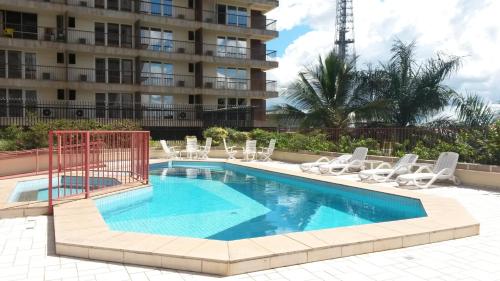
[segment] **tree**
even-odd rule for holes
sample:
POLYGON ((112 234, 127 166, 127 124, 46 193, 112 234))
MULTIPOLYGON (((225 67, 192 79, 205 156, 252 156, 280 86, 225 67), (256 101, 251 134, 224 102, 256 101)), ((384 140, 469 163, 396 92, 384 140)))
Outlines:
POLYGON ((493 124, 495 118, 495 114, 489 104, 484 101, 481 97, 476 94, 468 93, 464 95, 455 95, 452 100, 452 106, 455 107, 455 112, 460 123, 462 125, 469 127, 485 127, 493 124))
POLYGON ((283 95, 287 103, 274 109, 275 113, 282 120, 292 120, 299 123, 303 127, 314 127, 318 128, 335 127, 345 127, 351 121, 369 118, 375 114, 376 110, 385 104, 381 101, 372 99, 372 96, 366 90, 367 83, 363 82, 366 78, 358 73, 355 69, 355 60, 345 61, 336 55, 332 50, 323 61, 320 55, 317 65, 311 68, 307 68, 305 72, 299 73, 298 79, 290 85, 283 95))
POLYGON ((416 46, 415 41, 406 44, 397 39, 391 48, 392 56, 388 63, 382 65, 380 70, 381 74, 376 76, 377 82, 371 82, 373 86, 378 87, 376 92, 382 95, 387 104, 384 112, 378 112, 384 122, 395 124, 402 127, 419 123, 427 118, 441 110, 447 105, 454 92, 451 88, 442 83, 452 74, 458 70, 461 64, 461 58, 454 56, 447 56, 440 54, 435 58, 431 58, 421 65, 417 63, 415 57, 415 50, 416 46))

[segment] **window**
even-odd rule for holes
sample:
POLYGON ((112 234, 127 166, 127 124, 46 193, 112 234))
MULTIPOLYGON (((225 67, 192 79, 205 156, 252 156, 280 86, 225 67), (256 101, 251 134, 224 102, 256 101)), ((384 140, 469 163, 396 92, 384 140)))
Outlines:
POLYGON ((132 118, 133 112, 132 94, 128 93, 95 93, 96 113, 96 118, 132 118))
POLYGON ((248 27, 248 14, 247 9, 243 7, 239 7, 228 5, 217 5, 218 20, 217 20, 219 24, 235 25, 241 27, 248 27))
POLYGON ((57 63, 59 64, 63 64, 64 62, 64 53, 58 52, 57 55, 57 63))
POLYGON ((94 25, 95 25, 94 29, 95 33, 95 44, 98 45, 105 45, 105 24, 96 22, 94 25))
POLYGON ((108 83, 120 83, 120 59, 108 58, 108 83))
POLYGON ((173 36, 171 31, 166 30, 162 30, 158 28, 141 27, 141 40, 142 48, 152 50, 166 52, 173 52, 173 36))
POLYGON ((76 27, 75 18, 76 17, 68 17, 68 27, 70 28, 74 28, 76 27))
POLYGON ((226 106, 226 98, 218 98, 217 102, 219 110, 221 108, 225 108, 226 106))
POLYGON ((131 48, 132 46, 132 26, 128 25, 122 25, 120 26, 121 36, 121 45, 122 47, 131 48))
POLYGON ((194 0, 188 0, 188 8, 192 8, 190 9, 194 8, 194 0))
POLYGON ((247 69, 219 67, 217 69, 217 88, 222 89, 231 89, 246 90, 249 88, 247 76, 247 69))
POLYGON ((7 61, 8 69, 8 77, 11 78, 22 78, 22 52, 18 51, 10 51, 10 49, 7 53, 7 57, 8 63, 7 61))
POLYGON ((150 14, 156 15, 171 16, 173 15, 173 11, 172 0, 148 0, 150 1, 145 1, 141 2, 140 8, 140 12, 150 14))
POLYGON ((132 84, 133 82, 133 60, 123 59, 121 61, 122 79, 122 83, 125 84, 132 84))
POLYGON ((188 71, 191 73, 195 72, 194 71, 194 64, 193 63, 189 63, 188 66, 188 71))
POLYGON ((76 98, 76 90, 68 90, 68 100, 75 100, 76 98))
POLYGON ((17 38, 36 39, 38 38, 37 31, 38 33, 37 19, 37 15, 30 13, 25 13, 9 11, 5 11, 4 22, 4 28, 10 28, 14 29, 13 37, 17 38))
POLYGON ((102 58, 96 58, 95 60, 96 78, 96 82, 100 82, 102 83, 106 82, 106 60, 102 58))
POLYGON ((118 0, 107 0, 107 8, 113 10, 118 10, 119 7, 118 0))
POLYGON ((217 36, 217 56, 228 57, 241 58, 243 59, 248 57, 247 40, 243 38, 229 37, 221 36, 217 36))
POLYGON ((174 86, 173 65, 168 63, 164 63, 151 61, 141 61, 141 83, 144 85, 172 86, 174 86))
POLYGON ((1 88, 0 91, 0 117, 22 117, 26 114, 31 112, 36 113, 37 97, 36 90, 10 89, 1 88))
POLYGON ((63 89, 58 89, 57 92, 57 99, 60 100, 65 100, 65 90, 63 89))
POLYGON ((69 53, 68 56, 68 64, 76 64, 76 54, 72 53, 69 53))
POLYGON ((188 40, 192 41, 195 40, 195 35, 193 31, 188 31, 188 40))
POLYGON ((36 54, 34 53, 25 53, 25 79, 36 79, 36 54))
POLYGON ((162 118, 165 119, 173 119, 176 112, 172 111, 170 105, 173 104, 173 96, 157 94, 150 94, 146 95, 144 93, 141 98, 142 104, 146 106, 146 111, 144 112, 144 116, 154 119, 162 118))
POLYGON ((107 25, 108 39, 107 44, 108 42, 108 46, 119 46, 119 24, 108 23, 107 25))
POLYGON ((0 77, 5 78, 6 76, 6 51, 4 50, 0 50, 0 77))

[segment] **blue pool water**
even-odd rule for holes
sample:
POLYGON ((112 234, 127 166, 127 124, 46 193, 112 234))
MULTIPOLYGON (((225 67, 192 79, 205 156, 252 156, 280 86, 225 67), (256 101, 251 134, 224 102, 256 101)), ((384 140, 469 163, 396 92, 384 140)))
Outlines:
POLYGON ((322 229, 406 219, 427 216, 419 200, 295 177, 225 163, 197 162, 174 162, 170 168, 167 163, 152 165, 150 171, 150 187, 145 188, 97 199, 96 204, 107 224, 114 230, 224 240, 233 240, 292 232, 322 229))
MULTIPOLYGON (((47 201, 49 193, 48 190, 48 178, 23 181, 17 183, 15 188, 9 199, 9 202, 38 201, 47 201)), ((53 198, 57 198, 65 196, 80 194, 84 191, 83 184, 84 178, 80 176, 61 176, 59 183, 55 177, 52 182, 54 187, 52 193, 53 198), (60 184, 59 188, 56 187, 60 184)), ((96 186, 113 186, 121 184, 118 180, 111 178, 99 178, 89 177, 89 183, 91 187, 96 186)))

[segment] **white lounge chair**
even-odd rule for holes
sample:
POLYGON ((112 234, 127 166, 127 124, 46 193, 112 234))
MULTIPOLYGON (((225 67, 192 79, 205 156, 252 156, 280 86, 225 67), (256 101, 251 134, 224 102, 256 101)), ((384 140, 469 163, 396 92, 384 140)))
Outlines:
POLYGON ((208 159, 208 155, 210 151, 211 148, 212 138, 210 137, 209 136, 206 140, 205 146, 201 147, 202 148, 198 150, 198 159, 208 159))
POLYGON ((167 159, 178 159, 180 155, 179 151, 176 151, 174 147, 169 147, 166 141, 164 140, 160 140, 160 145, 161 143, 162 148, 165 153, 167 159))
POLYGON ((460 184, 460 181, 454 174, 459 157, 459 154, 452 152, 442 152, 431 170, 430 166, 422 166, 414 173, 401 175, 397 177, 396 182, 400 185, 414 185, 421 188, 427 188, 431 185, 437 180, 451 180, 455 184, 460 184), (422 183, 422 181, 427 181, 427 183, 422 183))
POLYGON ((300 169, 304 172, 310 171, 315 168, 317 168, 321 165, 324 165, 337 163, 342 164, 347 162, 352 156, 351 154, 345 154, 336 158, 330 159, 326 157, 322 157, 318 159, 318 160, 314 162, 304 163, 300 165, 300 169))
POLYGON ((362 170, 358 175, 361 180, 373 180, 379 182, 385 182, 391 179, 395 175, 399 175, 411 173, 411 169, 418 159, 418 155, 412 154, 407 154, 400 158, 392 167, 390 163, 384 162, 379 165, 374 169, 362 170))
POLYGON ((226 141, 225 137, 223 140, 223 142, 225 151, 228 157, 228 159, 236 159, 235 156, 237 152, 238 151, 234 150, 235 146, 228 147, 226 141))
POLYGON ((197 138, 187 138, 186 141, 186 149, 181 151, 180 154, 181 158, 182 156, 182 154, 185 153, 187 159, 196 159, 198 156, 198 149, 197 138))
POLYGON ((274 151, 276 142, 276 139, 271 139, 267 148, 261 148, 261 152, 257 152, 257 158, 263 161, 271 161, 271 157, 274 151))
POLYGON ((254 140, 247 140, 243 152, 244 160, 247 161, 255 160, 255 158, 257 153, 256 142, 258 141, 254 140))
POLYGON ((362 147, 357 147, 353 153, 352 157, 345 163, 341 163, 323 164, 318 167, 321 174, 328 174, 337 176, 343 174, 351 169, 362 169, 368 152, 368 148, 362 147))

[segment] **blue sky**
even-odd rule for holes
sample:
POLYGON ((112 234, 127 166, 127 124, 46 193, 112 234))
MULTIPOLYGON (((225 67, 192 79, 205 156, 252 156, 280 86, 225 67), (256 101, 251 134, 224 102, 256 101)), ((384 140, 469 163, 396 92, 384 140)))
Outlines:
MULTIPOLYGON (((459 92, 474 92, 493 102, 500 103, 500 54, 497 50, 500 45, 500 22, 497 17, 500 6, 500 0, 418 0, 355 0, 354 5, 355 31, 356 37, 356 52, 359 57, 358 68, 364 68, 368 62, 376 66, 380 61, 386 61, 390 56, 390 48, 396 37, 406 41, 417 40, 417 59, 424 60, 441 52, 463 57, 463 65, 459 72, 446 82, 459 92)), ((269 18, 277 20, 277 28, 280 33, 278 38, 268 42, 268 49, 277 51, 279 68, 268 71, 268 79, 277 80, 280 90, 285 89, 287 85, 297 77, 297 73, 316 62, 319 55, 324 55, 333 48, 335 19, 335 0, 281 0, 278 8, 266 14, 269 18)), ((277 102, 270 100, 269 105, 277 102)))

